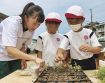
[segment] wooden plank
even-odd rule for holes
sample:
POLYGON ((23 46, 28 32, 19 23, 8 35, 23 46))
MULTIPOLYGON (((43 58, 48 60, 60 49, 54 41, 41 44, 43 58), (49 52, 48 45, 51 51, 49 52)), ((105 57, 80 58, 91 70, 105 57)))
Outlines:
MULTIPOLYGON (((22 72, 25 70, 18 70, 8 75, 0 80, 0 83, 32 83, 32 76, 31 75, 29 76, 22 76, 21 73, 22 72)), ((27 66, 28 69, 31 65, 35 65, 36 64, 32 61, 28 61, 27 64, 28 68, 27 66)))
POLYGON ((18 70, 16 71, 11 74, 0 80, 0 83, 32 83, 32 76, 21 76, 18 74, 22 71, 20 70, 18 70))
POLYGON ((88 71, 84 71, 84 72, 93 83, 101 83, 101 81, 97 78, 96 73, 99 71, 97 70, 86 70, 88 71))

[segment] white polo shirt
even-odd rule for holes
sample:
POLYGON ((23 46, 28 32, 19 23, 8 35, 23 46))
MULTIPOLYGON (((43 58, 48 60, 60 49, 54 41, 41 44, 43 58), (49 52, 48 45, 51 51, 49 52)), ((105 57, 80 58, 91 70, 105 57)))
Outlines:
POLYGON ((68 38, 66 37, 63 39, 61 43, 59 48, 61 48, 65 50, 70 43, 70 50, 71 58, 74 59, 81 60, 91 58, 93 55, 93 53, 80 51, 79 48, 81 45, 88 44, 93 47, 101 46, 97 39, 96 35, 94 34, 90 37, 92 38, 89 37, 92 31, 89 29, 83 28, 83 30, 79 32, 76 32, 70 31, 65 35, 69 37, 68 38))
POLYGON ((21 17, 19 16, 12 16, 10 17, 9 17, 2 21, 0 25, 0 61, 9 61, 14 60, 17 58, 10 57, 6 51, 5 48, 6 46, 10 46, 15 47, 19 49, 21 49, 24 42, 27 46, 27 43, 28 45, 32 37, 32 32, 27 31, 23 32, 22 21, 21 17))
POLYGON ((63 37, 62 35, 58 33, 54 34, 50 34, 47 32, 45 32, 41 34, 40 37, 42 37, 37 39, 36 50, 41 51, 42 51, 42 57, 45 61, 45 63, 50 65, 51 66, 55 65, 54 64, 54 62, 57 50, 60 44, 62 39, 63 39, 64 35, 63 37), (42 38, 42 39, 41 40, 41 38, 42 38))

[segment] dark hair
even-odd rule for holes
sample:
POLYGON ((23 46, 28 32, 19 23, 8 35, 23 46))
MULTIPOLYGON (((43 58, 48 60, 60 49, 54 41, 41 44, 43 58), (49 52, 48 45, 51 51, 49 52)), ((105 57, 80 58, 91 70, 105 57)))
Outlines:
POLYGON ((43 9, 39 6, 34 4, 35 3, 31 2, 29 3, 24 7, 23 11, 20 15, 20 17, 21 17, 23 22, 22 23, 24 28, 24 18, 25 14, 27 16, 33 16, 31 15, 36 14, 38 17, 37 21, 41 23, 43 23, 45 18, 43 9))

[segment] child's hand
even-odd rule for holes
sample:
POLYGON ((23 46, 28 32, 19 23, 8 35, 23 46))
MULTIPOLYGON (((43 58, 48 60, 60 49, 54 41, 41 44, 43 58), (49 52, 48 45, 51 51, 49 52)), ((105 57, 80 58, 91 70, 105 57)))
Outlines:
POLYGON ((66 57, 62 54, 57 54, 55 58, 55 62, 57 62, 65 60, 66 57))
POLYGON ((85 45, 81 45, 79 48, 80 51, 87 52, 91 52, 91 48, 92 48, 90 45, 86 44, 85 45))
POLYGON ((21 67, 22 69, 26 69, 27 68, 27 64, 26 60, 21 60, 21 67))
POLYGON ((35 62, 41 66, 44 66, 45 65, 45 61, 44 60, 37 57, 35 58, 35 62))

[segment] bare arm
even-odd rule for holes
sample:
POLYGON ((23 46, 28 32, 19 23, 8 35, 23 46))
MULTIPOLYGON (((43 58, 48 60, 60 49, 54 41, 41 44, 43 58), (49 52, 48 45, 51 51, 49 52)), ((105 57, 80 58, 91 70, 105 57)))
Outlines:
POLYGON ((89 51, 94 54, 100 53, 102 49, 101 47, 91 47, 89 51))
POLYGON ((9 55, 9 56, 20 59, 29 60, 34 60, 35 61, 37 57, 33 56, 30 56, 27 54, 14 47, 8 46, 7 45, 6 49, 9 55))
POLYGON ((79 50, 82 51, 86 52, 90 52, 94 54, 100 53, 102 49, 102 47, 94 47, 87 45, 84 45, 80 46, 79 50))
POLYGON ((64 37, 57 51, 56 55, 55 59, 56 57, 55 61, 64 61, 66 59, 66 55, 65 54, 67 48, 70 44, 69 39, 66 37, 64 37))
POLYGON ((38 51, 37 56, 37 57, 42 59, 42 51, 38 51))

